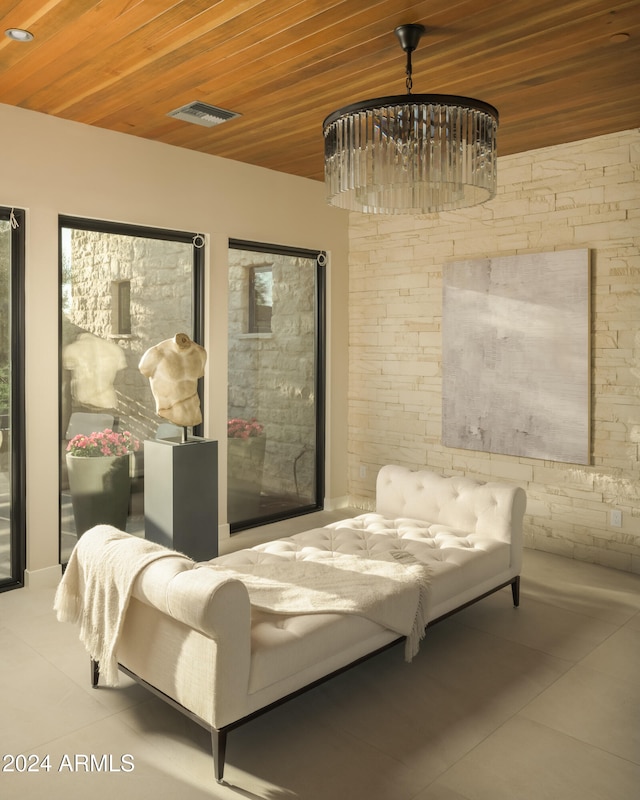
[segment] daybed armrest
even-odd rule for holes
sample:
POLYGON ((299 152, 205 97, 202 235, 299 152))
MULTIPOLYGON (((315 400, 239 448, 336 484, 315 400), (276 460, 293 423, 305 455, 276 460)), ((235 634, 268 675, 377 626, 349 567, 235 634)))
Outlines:
POLYGON ((143 569, 133 586, 133 596, 188 626, 216 640, 231 631, 240 636, 250 636, 250 605, 247 589, 241 581, 225 576, 221 576, 214 571, 204 568, 194 569, 192 560, 179 557, 167 557, 153 562, 143 569))
POLYGON ((119 660, 133 673, 180 703, 208 724, 220 727, 240 718, 246 713, 251 657, 251 613, 248 593, 244 584, 232 577, 224 576, 206 568, 196 568, 190 560, 168 556, 145 566, 134 585, 132 606, 127 613, 127 621, 119 647, 119 660))

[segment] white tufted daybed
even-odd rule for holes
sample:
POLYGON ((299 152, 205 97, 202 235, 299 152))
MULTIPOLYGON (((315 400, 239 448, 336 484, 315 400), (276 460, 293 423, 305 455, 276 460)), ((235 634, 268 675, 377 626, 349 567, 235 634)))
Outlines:
MULTIPOLYGON (((203 567, 180 555, 168 553, 142 567, 134 579, 115 653, 121 670, 211 731, 216 781, 222 782, 228 732, 277 704, 404 639, 401 635, 363 616, 346 613, 277 614, 253 608, 243 581, 203 567)), ((212 564, 231 569, 284 560, 303 562, 309 557, 339 553, 377 559, 391 553, 404 552, 411 561, 429 566, 430 595, 426 618, 429 625, 497 590, 511 584, 514 606, 518 606, 525 492, 517 486, 452 477, 390 465, 379 470, 376 488, 376 511, 216 558, 212 564)), ((92 661, 92 684, 97 687, 100 673, 98 662, 92 661)))

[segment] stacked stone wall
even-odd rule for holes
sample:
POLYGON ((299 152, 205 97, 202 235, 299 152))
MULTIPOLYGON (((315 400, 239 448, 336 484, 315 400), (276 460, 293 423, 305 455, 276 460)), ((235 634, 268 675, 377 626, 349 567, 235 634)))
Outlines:
MULTIPOLYGON (((255 417, 264 423, 267 440, 263 492, 296 496, 304 503, 313 499, 315 450, 315 265, 304 259, 276 256, 232 250, 229 280, 229 417, 255 417), (248 266, 272 265, 274 281, 273 310, 270 334, 248 335, 248 266)), ((116 411, 121 428, 129 428, 141 439, 153 437, 161 420, 156 414, 148 380, 138 370, 139 359, 149 347, 182 331, 190 332, 192 301, 192 248, 184 243, 74 230, 71 239, 71 292, 63 326, 63 346, 85 331, 116 344, 125 352, 127 367, 117 374, 115 384, 118 400, 116 411), (131 333, 123 336, 114 331, 114 308, 112 302, 112 282, 130 280, 131 333)), ((75 410, 71 401, 68 412, 75 410)))
POLYGON ((266 444, 263 492, 295 497, 306 503, 313 499, 315 452, 315 264, 306 259, 231 249, 229 271, 229 388, 228 417, 254 418, 265 425, 266 444), (273 272, 273 302, 270 333, 248 334, 249 273, 252 266, 270 266, 273 272))
POLYGON ((155 413, 155 404, 148 380, 138 370, 139 359, 148 348, 180 332, 192 333, 193 261, 191 245, 179 242, 109 234, 73 229, 71 237, 71 257, 69 263, 72 291, 63 327, 63 344, 74 340, 79 333, 88 332, 118 345, 125 354, 127 366, 116 375, 115 384, 118 400, 117 414, 121 430, 126 427, 142 439, 153 437, 161 420, 155 413), (112 282, 130 280, 131 334, 121 335, 116 331, 112 298, 112 282))
POLYGON ((380 217, 352 214, 350 218, 350 288, 349 483, 352 502, 366 508, 373 503, 376 470, 387 462, 431 468, 446 474, 469 474, 480 478, 511 481, 525 487, 529 499, 524 531, 527 546, 640 573, 640 132, 635 130, 498 159, 499 190, 496 198, 485 205, 461 211, 417 217, 380 217), (591 251, 592 355, 591 464, 586 466, 445 448, 441 441, 442 373, 442 268, 446 261, 588 247, 591 251), (611 526, 611 509, 622 510, 622 527, 611 526))

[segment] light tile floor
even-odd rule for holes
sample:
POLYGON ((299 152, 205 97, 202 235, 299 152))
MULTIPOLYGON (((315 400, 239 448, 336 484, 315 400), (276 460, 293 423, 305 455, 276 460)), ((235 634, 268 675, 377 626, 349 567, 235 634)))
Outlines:
MULTIPOLYGON (((53 590, 20 589, 0 594, 0 797, 7 800, 36 798, 98 800, 237 798, 328 800, 633 800, 640 797, 640 577, 535 551, 525 551, 520 609, 514 610, 508 588, 429 630, 418 657, 409 665, 403 662, 402 647, 394 648, 229 734, 225 786, 215 784, 207 733, 123 676, 120 689, 90 689, 88 661, 73 626, 57 623, 52 610, 53 590), (7 767, 34 765, 48 755, 49 770, 10 772, 7 767), (9 757, 34 755, 31 763, 9 757)), ((344 512, 311 515, 283 525, 285 535, 344 516, 344 512)), ((274 536, 270 526, 236 535, 223 549, 236 549, 274 536)))

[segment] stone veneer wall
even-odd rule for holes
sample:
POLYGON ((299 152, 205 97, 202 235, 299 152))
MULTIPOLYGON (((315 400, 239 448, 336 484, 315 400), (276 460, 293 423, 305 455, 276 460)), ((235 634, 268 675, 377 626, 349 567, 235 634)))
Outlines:
POLYGON ((295 497, 304 504, 314 500, 316 408, 315 385, 316 376, 315 349, 316 324, 315 303, 316 265, 307 258, 230 249, 229 258, 228 417, 253 418, 264 424, 267 439, 262 489, 265 493, 295 497), (271 334, 247 334, 248 322, 249 270, 253 266, 271 266, 273 271, 273 288, 271 334))
POLYGON ((640 132, 634 130, 498 159, 499 193, 493 201, 473 209, 416 217, 379 217, 355 214, 350 215, 350 285, 349 485, 351 503, 366 508, 372 506, 377 468, 387 463, 517 483, 527 490, 528 506, 525 522, 525 545, 534 548, 640 573, 640 132), (592 455, 590 467, 447 448, 441 442, 441 361, 442 265, 450 260, 578 248, 590 248, 592 257, 592 455), (622 510, 622 528, 610 526, 610 510, 622 510))
POLYGON ((73 341, 78 333, 85 331, 118 345, 125 353, 127 367, 117 374, 114 383, 118 398, 117 414, 120 421, 120 429, 129 428, 139 438, 154 438, 158 426, 163 420, 155 414, 155 404, 148 379, 137 370, 140 358, 148 348, 180 332, 192 334, 193 272, 193 250, 191 244, 166 240, 117 235, 74 229, 71 235, 71 264, 73 292, 63 328, 65 343, 73 341), (131 335, 118 335, 113 333, 112 281, 130 280, 131 335))

